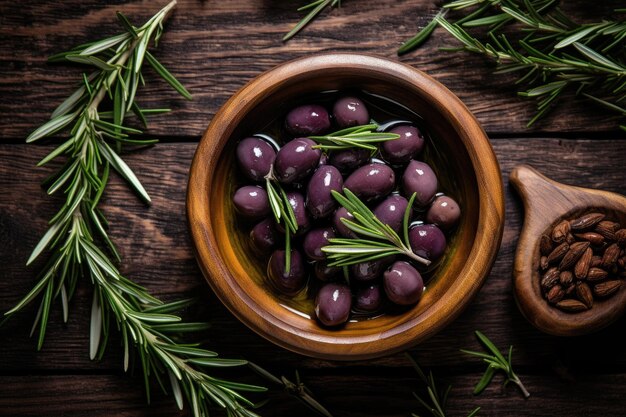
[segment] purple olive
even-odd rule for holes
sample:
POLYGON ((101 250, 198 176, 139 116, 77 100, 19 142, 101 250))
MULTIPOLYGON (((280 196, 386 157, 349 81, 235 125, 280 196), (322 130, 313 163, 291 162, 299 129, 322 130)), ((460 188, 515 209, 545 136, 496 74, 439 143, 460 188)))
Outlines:
POLYGON ((357 148, 353 148, 349 149, 343 150, 333 152, 329 159, 329 163, 339 169, 339 171, 345 174, 349 173, 366 163, 370 158, 371 155, 369 149, 357 148))
POLYGON ((395 175, 392 169, 386 165, 378 163, 371 163, 357 169, 348 177, 344 183, 344 187, 350 190, 358 197, 365 202, 369 202, 384 197, 392 191, 395 185, 395 175))
POLYGON ((302 194, 298 192, 293 191, 291 192, 287 192, 287 198, 293 210, 298 228, 298 232, 306 231, 309 227, 310 223, 308 214, 306 210, 304 198, 302 194))
POLYGON ((321 150, 312 148, 317 143, 307 138, 296 138, 283 146, 276 155, 274 169, 277 179, 284 184, 290 184, 301 180, 305 178, 317 167, 321 154, 321 150))
POLYGON ((460 207, 456 201, 450 197, 441 195, 435 198, 435 199, 428 210, 425 218, 428 223, 433 223, 444 229, 448 229, 454 226, 459 220, 461 213, 460 207))
POLYGON ((306 204, 309 211, 314 218, 324 218, 331 214, 337 205, 336 201, 332 195, 331 191, 335 191, 342 192, 343 179, 339 171, 334 166, 326 165, 318 168, 312 176, 307 186, 307 199, 306 204))
POLYGON ((385 271, 383 280, 385 292, 388 298, 393 302, 400 305, 409 305, 417 303, 421 297, 424 287, 423 279, 418 271, 408 263, 403 261, 398 261, 385 271))
POLYGON ((356 280, 361 281, 370 281, 378 278, 381 274, 385 266, 383 261, 379 260, 373 260, 352 265, 350 268, 351 272, 351 276, 356 280))
POLYGON ((238 189, 237 189, 233 197, 233 202, 236 209, 240 214, 248 218, 261 218, 270 214, 270 207, 267 192, 259 186, 244 186, 238 189))
POLYGON ((285 126, 288 132, 295 136, 305 136, 318 135, 328 130, 331 126, 329 115, 325 108, 320 105, 312 104, 308 104, 299 106, 291 110, 287 115, 285 121, 285 126))
POLYGON ((243 173, 249 178, 254 181, 261 181, 269 173, 276 156, 276 152, 270 144, 262 139, 254 137, 248 137, 239 142, 236 152, 239 165, 243 173))
POLYGON ((306 272, 303 258, 299 252, 295 250, 291 250, 290 268, 288 272, 285 269, 285 260, 286 250, 275 250, 272 254, 269 261, 267 274, 271 285, 282 294, 287 295, 294 295, 302 289, 306 280, 306 272))
POLYGON ((318 165, 318 167, 324 166, 329 164, 329 157, 327 153, 322 153, 319 160, 318 165))
POLYGON ((359 287, 356 292, 355 299, 355 309, 357 310, 369 312, 375 311, 379 309, 382 303, 382 296, 380 286, 377 284, 370 284, 365 286, 359 287))
POLYGON ((420 206, 426 206, 432 199, 437 191, 438 183, 436 175, 429 165, 423 162, 413 160, 408 165, 403 175, 403 185, 405 193, 409 198, 414 193, 416 193, 415 203, 420 206))
POLYGON ((387 161, 393 164, 404 164, 409 162, 414 157, 422 151, 424 144, 424 138, 421 132, 416 127, 404 125, 393 128, 390 132, 401 136, 397 139, 383 142, 382 145, 381 150, 384 157, 387 161))
POLYGON ((325 246, 329 245, 329 239, 335 238, 335 233, 331 227, 324 227, 322 228, 312 229, 305 235, 303 243, 303 250, 308 257, 313 260, 322 260, 326 258, 326 254, 321 249, 325 246))
POLYGON ((413 252, 418 255, 431 261, 435 261, 441 257, 445 251, 446 247, 446 238, 442 231, 436 225, 417 225, 409 230, 409 241, 413 252))
POLYGON ((253 245, 259 253, 269 253, 270 251, 275 245, 277 241, 277 234, 274 218, 267 218, 251 228, 250 237, 253 245))
POLYGON ((339 127, 344 128, 367 124, 370 120, 368 111, 364 103, 359 98, 349 97, 342 97, 336 101, 333 107, 333 114, 339 127))
POLYGON ((327 326, 336 326, 344 323, 348 320, 351 307, 352 298, 350 288, 344 284, 329 283, 320 288, 315 301, 315 313, 321 323, 327 326))
POLYGON ((329 266, 327 261, 319 261, 315 262, 314 269, 314 273, 317 279, 324 281, 328 281, 338 275, 342 272, 342 268, 337 266, 329 266))
POLYGON ((333 224, 335 229, 340 236, 347 238, 356 238, 359 236, 347 227, 341 220, 343 218, 354 221, 354 217, 345 207, 339 207, 335 212, 333 218, 333 224))
POLYGON ((384 200, 373 209, 373 214, 383 223, 388 225, 397 232, 399 232, 403 224, 403 220, 406 209, 408 205, 408 201, 404 197, 397 195, 391 195, 384 200))

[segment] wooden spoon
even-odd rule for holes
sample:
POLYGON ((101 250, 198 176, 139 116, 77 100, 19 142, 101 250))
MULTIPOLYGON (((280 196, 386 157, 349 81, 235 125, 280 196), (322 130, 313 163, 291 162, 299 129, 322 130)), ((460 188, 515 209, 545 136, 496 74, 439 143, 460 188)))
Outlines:
POLYGON ((622 285, 618 293, 605 300, 595 300, 591 309, 575 313, 567 313, 549 305, 542 296, 540 287, 539 264, 540 257, 539 244, 540 236, 548 231, 562 219, 572 219, 583 213, 592 212, 604 213, 611 219, 626 225, 626 197, 615 193, 566 185, 554 181, 544 176, 530 166, 522 165, 514 168, 510 175, 510 182, 522 198, 525 212, 524 223, 518 244, 514 266, 514 278, 515 296, 518 306, 525 317, 537 328, 547 333, 562 336, 582 335, 596 331, 615 321, 626 310, 626 286, 622 285))

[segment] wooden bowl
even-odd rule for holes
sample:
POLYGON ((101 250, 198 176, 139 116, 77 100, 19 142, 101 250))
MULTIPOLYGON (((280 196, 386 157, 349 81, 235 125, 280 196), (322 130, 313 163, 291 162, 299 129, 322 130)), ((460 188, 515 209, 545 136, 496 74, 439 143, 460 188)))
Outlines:
POLYGON ((515 297, 521 312, 535 327, 549 334, 560 336, 575 336, 595 332, 607 326, 621 316, 626 309, 626 289, 623 284, 618 293, 607 299, 594 301, 592 309, 575 313, 564 312, 549 305, 542 295, 540 285, 539 267, 540 253, 539 244, 540 236, 550 230, 562 219, 572 219, 580 215, 591 211, 604 213, 618 221, 623 225, 626 224, 626 197, 615 193, 572 186, 559 183, 544 176, 530 166, 522 165, 514 168, 510 175, 510 182, 519 193, 523 201, 525 213, 524 223, 517 247, 514 269, 514 279, 515 297))
POLYGON ((488 139, 476 120, 458 98, 437 81, 410 66, 377 57, 352 54, 322 54, 288 62, 258 76, 231 97, 212 120, 198 147, 191 167, 187 199, 187 214, 198 261, 208 283, 231 312, 250 328, 276 344, 305 355, 334 360, 366 359, 393 353, 417 344, 436 333, 455 319, 478 291, 489 272, 499 247, 503 230, 504 203, 502 182, 498 164, 488 139), (323 328, 313 319, 289 307, 265 286, 265 266, 248 251, 247 234, 237 227, 231 201, 235 183, 234 147, 238 140, 253 133, 262 123, 284 113, 303 96, 324 91, 356 89, 391 99, 423 117, 431 135, 438 139, 435 147, 447 156, 446 172, 438 172, 454 180, 455 194, 461 202, 463 213, 459 226, 435 278, 429 283, 419 303, 399 314, 387 314, 374 319, 352 322, 339 329, 323 328))

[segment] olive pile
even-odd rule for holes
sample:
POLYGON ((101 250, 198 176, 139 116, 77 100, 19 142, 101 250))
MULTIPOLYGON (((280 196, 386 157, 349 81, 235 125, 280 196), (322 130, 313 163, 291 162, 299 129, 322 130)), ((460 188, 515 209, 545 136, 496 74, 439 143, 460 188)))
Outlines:
POLYGON ((364 102, 354 96, 344 96, 335 101, 330 112, 321 104, 300 105, 287 113, 281 132, 286 139, 281 147, 261 136, 246 137, 237 144, 236 155, 240 169, 246 178, 258 184, 241 186, 234 194, 233 201, 236 211, 249 221, 257 222, 250 231, 251 244, 260 254, 270 255, 267 270, 267 283, 282 296, 293 297, 308 287, 310 291, 315 291, 315 312, 319 321, 325 326, 335 326, 346 322, 352 313, 378 315, 386 304, 411 305, 418 302, 425 287, 422 276, 413 263, 391 256, 345 267, 331 266, 323 249, 333 237, 361 238, 341 221, 355 218, 333 198, 332 191, 342 192, 344 188, 348 189, 370 208, 376 217, 402 236, 403 220, 409 197, 416 193, 408 237, 413 253, 434 262, 443 256, 447 244, 446 235, 459 221, 460 209, 455 200, 438 192, 438 179, 428 163, 417 160, 425 145, 425 138, 417 127, 405 121, 387 123, 388 131, 400 136, 396 139, 382 142, 374 156, 370 150, 357 147, 323 153, 312 138, 336 130, 370 123, 370 115, 364 102), (263 185, 268 174, 281 185, 292 208, 297 226, 297 234, 291 238, 290 268, 286 271, 285 226, 273 218, 268 194, 263 185))

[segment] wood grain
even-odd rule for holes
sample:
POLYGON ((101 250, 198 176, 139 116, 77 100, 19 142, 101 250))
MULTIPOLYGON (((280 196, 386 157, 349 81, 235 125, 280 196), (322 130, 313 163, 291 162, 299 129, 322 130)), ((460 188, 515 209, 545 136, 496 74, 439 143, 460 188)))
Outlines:
MULTIPOLYGON (((623 132, 617 133, 614 117, 585 103, 567 103, 530 131, 523 127, 534 111, 533 104, 517 97, 509 79, 490 75, 490 65, 477 56, 441 53, 437 48, 454 43, 440 28, 423 48, 398 59, 394 50, 434 16, 436 4, 425 0, 372 0, 344 1, 342 7, 327 12, 286 45, 279 40, 301 16, 292 0, 234 0, 228 1, 180 0, 155 55, 193 92, 193 101, 184 101, 148 69, 147 87, 139 93, 139 103, 147 107, 172 107, 174 113, 153 118, 149 134, 168 142, 151 149, 125 155, 154 199, 152 207, 144 207, 114 175, 104 204, 113 237, 123 255, 123 272, 164 299, 199 296, 199 304, 184 313, 193 320, 210 320, 214 327, 199 337, 207 346, 231 357, 246 357, 276 372, 291 376, 297 367, 307 383, 336 416, 403 416, 420 411, 411 394, 418 381, 403 354, 373 360, 341 363, 306 358, 275 347, 246 328, 227 311, 204 283, 192 253, 185 217, 185 191, 190 163, 199 138, 221 105, 251 78, 285 61, 317 52, 366 52, 409 63, 445 84, 469 106, 490 135, 505 177, 520 163, 532 164, 556 181, 626 194, 622 163, 626 158, 623 132)), ((502 245, 492 272, 474 302, 452 325, 414 350, 422 366, 433 366, 439 381, 455 385, 450 398, 450 415, 465 415, 473 405, 481 405, 483 416, 623 416, 626 405, 626 354, 618 340, 626 322, 624 318, 596 334, 563 339, 539 332, 520 314, 513 299, 512 264, 522 221, 522 204, 505 180, 506 222, 502 245), (470 395, 483 370, 482 364, 459 353, 458 348, 481 349, 472 333, 476 328, 482 330, 502 349, 514 344, 514 365, 532 394, 527 402, 511 387, 501 390, 501 376, 479 397, 470 395)), ((161 4, 139 0, 96 2, 30 0, 26 2, 0 2, 0 244, 0 312, 7 310, 31 288, 41 264, 26 268, 24 264, 60 200, 48 198, 38 184, 52 168, 34 168, 36 162, 50 150, 50 146, 24 146, 22 141, 75 87, 80 75, 80 67, 46 64, 47 56, 81 43, 119 32, 114 12, 121 9, 136 23, 146 20, 161 4)), ((0 416, 100 416, 189 415, 189 410, 178 413, 171 399, 156 393, 151 407, 145 404, 141 379, 122 374, 119 338, 114 336, 102 363, 88 360, 89 285, 81 285, 70 307, 70 321, 63 325, 59 305, 54 309, 44 349, 39 353, 28 335, 35 308, 27 309, 0 328, 0 416)), ((571 0, 561 5, 582 21, 600 20, 624 2, 571 0)), ((298 403, 273 390, 270 405, 260 411, 265 416, 314 416, 298 403)), ((243 381, 260 382, 244 369, 227 374, 243 381)))
MULTIPOLYGON (((481 406, 480 415, 505 417, 562 415, 572 417, 594 416, 621 417, 626 401, 623 392, 626 374, 621 373, 606 375, 581 373, 564 380, 554 375, 544 376, 521 373, 520 377, 531 391, 531 397, 525 401, 512 385, 502 389, 502 377, 498 374, 485 392, 476 398, 471 391, 483 372, 480 368, 466 375, 450 374, 439 368, 434 368, 435 378, 440 389, 452 384, 447 410, 451 416, 463 416, 476 406, 481 406)), ((188 408, 178 411, 172 399, 154 390, 152 405, 146 405, 140 378, 116 375, 74 375, 34 376, 28 379, 11 376, 0 376, 0 385, 11 388, 11 394, 0 390, 0 416, 4 410, 13 410, 12 416, 39 417, 43 408, 51 415, 60 415, 57 410, 63 410, 63 416, 68 417, 125 415, 123 416, 190 416, 188 408)), ((409 368, 406 372, 378 373, 368 377, 360 375, 320 375, 310 372, 302 372, 303 379, 321 401, 336 417, 389 416, 407 416, 412 412, 425 414, 411 393, 416 391, 423 395, 423 385, 409 368)), ((278 389, 272 389, 269 393, 270 402, 257 411, 263 416, 291 416, 312 417, 316 415, 303 405, 278 389)), ((255 378, 252 382, 262 382, 255 378)))
MULTIPOLYGON (((245 356, 261 363, 275 362, 276 349, 236 321, 208 290, 196 266, 187 232, 184 213, 187 172, 196 145, 192 143, 159 144, 152 149, 127 155, 128 164, 135 169, 153 198, 153 205, 146 209, 114 175, 104 205, 111 224, 111 235, 121 250, 125 274, 151 289, 155 294, 169 298, 202 293, 201 307, 190 313, 194 318, 211 320, 214 324, 208 341, 211 347, 234 356, 245 356)), ((460 347, 477 346, 472 333, 474 329, 484 330, 501 347, 516 345, 516 364, 533 367, 544 366, 559 357, 568 367, 580 362, 585 366, 604 366, 615 361, 622 366, 626 365, 626 357, 612 340, 616 329, 623 325, 624 319, 597 335, 579 338, 576 343, 542 334, 525 321, 515 305, 512 294, 512 262, 522 219, 521 204, 506 182, 506 225, 501 249, 491 274, 475 300, 460 318, 440 334, 417 348, 425 364, 458 366, 467 359, 457 353, 460 347), (607 354, 591 355, 587 353, 603 351, 607 354)), ((36 161, 49 151, 49 147, 31 147, 24 145, 0 146, 0 173, 0 263, 4 266, 0 274, 0 311, 5 311, 31 288, 38 267, 25 268, 24 263, 42 233, 55 205, 54 199, 46 198, 38 183, 52 170, 45 168, 33 171, 36 161)), ((0 340, 0 369, 15 371, 21 369, 119 369, 121 357, 114 340, 102 364, 90 362, 87 353, 88 339, 89 296, 86 286, 81 286, 70 310, 71 318, 67 325, 61 324, 59 307, 53 313, 49 335, 41 353, 34 352, 34 342, 27 338, 34 311, 24 312, 0 330, 4 336, 0 340)), ((504 175, 521 162, 543 167, 543 171, 554 179, 566 182, 575 178, 578 185, 624 193, 623 171, 615 164, 597 165, 596 160, 621 160, 626 157, 626 148, 621 140, 595 140, 517 139, 492 141, 504 175)), ((280 350, 281 361, 290 366, 319 368, 338 367, 333 363, 309 359, 280 350)), ((367 363, 374 367, 408 365, 400 355, 367 363)))
POLYGON ((476 120, 450 91, 427 75, 411 67, 368 55, 352 54, 322 54, 293 61, 263 74, 233 96, 214 118, 200 142, 191 166, 188 186, 187 211, 191 235, 199 264, 208 283, 227 308, 250 328, 280 346, 308 356, 336 360, 370 359, 405 350, 431 337, 455 319, 471 301, 482 285, 495 259, 504 227, 504 198, 499 167, 487 137, 476 120), (456 256, 442 260, 442 265, 417 304, 398 315, 387 314, 372 320, 351 321, 339 328, 329 329, 306 317, 285 310, 283 301, 269 295, 264 285, 266 272, 246 244, 248 237, 237 233, 234 209, 230 203, 236 164, 232 160, 232 138, 248 135, 253 126, 261 126, 281 111, 281 107, 311 93, 335 89, 346 91, 352 87, 402 104, 427 120, 438 150, 450 158, 446 166, 446 175, 456 179, 454 197, 464 202, 464 215, 456 231, 456 241, 447 249, 456 256))
POLYGON ((541 294, 538 264, 539 255, 539 237, 561 220, 568 219, 593 211, 603 212, 623 222, 626 218, 626 197, 614 193, 567 185, 551 180, 529 165, 521 165, 514 168, 510 175, 510 181, 523 200, 525 213, 524 225, 519 239, 514 266, 514 286, 516 299, 525 317, 540 330, 558 336, 573 336, 591 333, 610 324, 622 315, 626 307, 626 291, 621 291, 605 301, 596 303, 591 309, 576 314, 566 313, 547 304, 541 294))
MULTIPOLYGON (((490 75, 490 64, 477 56, 439 52, 440 47, 456 44, 441 28, 437 30, 434 37, 417 51, 398 58, 396 48, 427 23, 436 10, 431 2, 410 0, 394 1, 361 0, 327 12, 290 42, 284 44, 279 40, 301 16, 290 1, 233 0, 218 2, 181 0, 167 25, 165 35, 155 54, 188 88, 195 98, 187 103, 149 70, 148 85, 138 95, 138 102, 145 107, 170 107, 176 111, 174 117, 154 117, 150 132, 160 136, 175 135, 200 136, 219 107, 238 89, 255 76, 287 60, 318 52, 358 51, 400 60, 430 74, 457 94, 477 117, 488 133, 512 133, 526 130, 524 126, 534 113, 534 103, 517 98, 512 82, 514 78, 490 75)), ((16 8, 6 2, 0 13, 0 112, 0 140, 22 140, 35 126, 44 122, 56 106, 75 88, 80 77, 80 67, 45 63, 47 56, 88 41, 120 32, 114 11, 121 10, 138 23, 148 18, 158 5, 139 1, 98 3, 69 1, 58 4, 37 0, 16 8)), ((587 103, 567 103, 553 113, 551 118, 541 122, 531 131, 554 132, 616 131, 617 125, 614 116, 587 103)), ((576 16, 590 19, 605 16, 615 2, 602 2, 591 10, 585 1, 568 1, 566 7, 576 16)))

